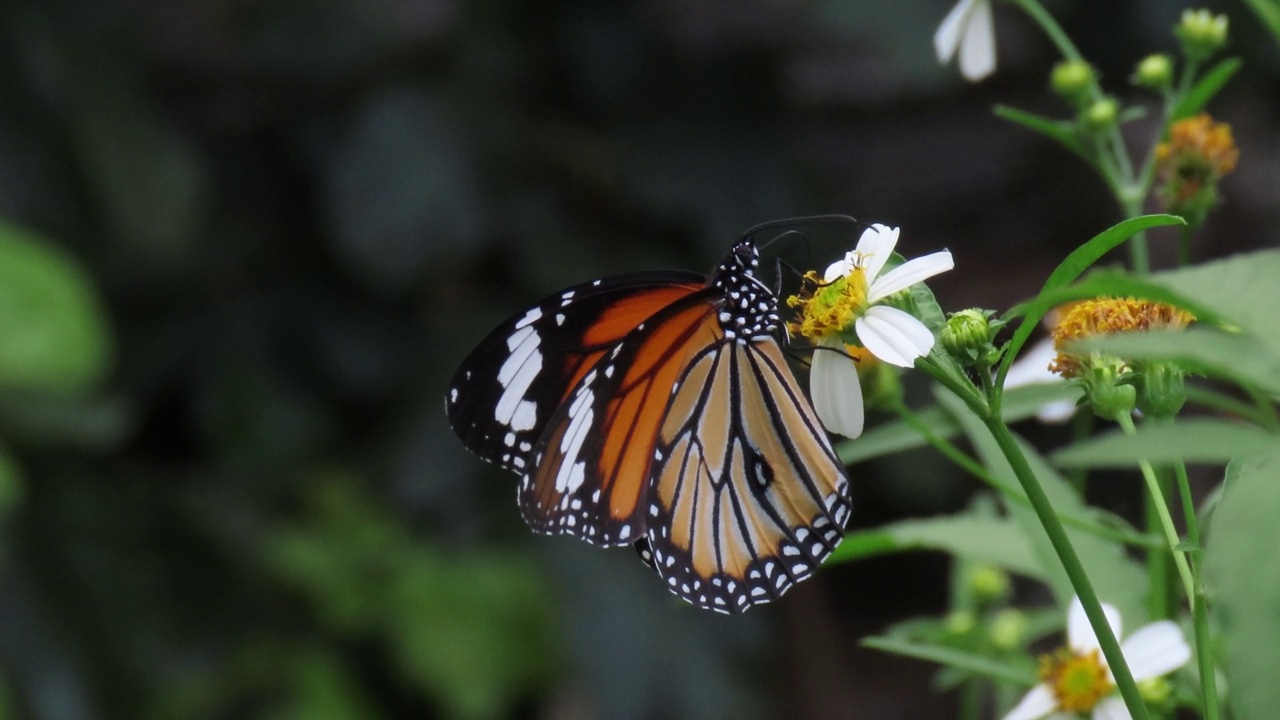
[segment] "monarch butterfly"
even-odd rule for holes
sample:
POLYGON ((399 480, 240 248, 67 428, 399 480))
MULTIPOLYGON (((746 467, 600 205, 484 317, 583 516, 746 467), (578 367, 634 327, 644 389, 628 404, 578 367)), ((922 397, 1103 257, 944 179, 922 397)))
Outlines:
POLYGON ((739 240, 709 276, 683 271, 649 271, 609 277, 569 288, 500 323, 465 359, 449 386, 445 408, 452 427, 470 451, 520 475, 518 498, 523 517, 535 533, 571 535, 600 546, 633 545, 676 595, 702 608, 733 614, 777 598, 812 573, 839 543, 850 509, 848 480, 821 424, 790 372, 783 352, 786 336, 774 292, 758 277, 759 255, 751 230, 739 240))

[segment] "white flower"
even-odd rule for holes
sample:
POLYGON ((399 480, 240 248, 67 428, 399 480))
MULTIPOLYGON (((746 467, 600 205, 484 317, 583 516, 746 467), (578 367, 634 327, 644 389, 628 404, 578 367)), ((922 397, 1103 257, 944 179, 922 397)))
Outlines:
MULTIPOLYGON (((1123 701, 1115 691, 1113 677, 1079 599, 1075 598, 1070 605, 1067 618, 1068 651, 1050 658, 1044 665, 1051 671, 1048 678, 1042 668, 1043 682, 1035 687, 1005 716, 1003 720, 1038 720, 1062 711, 1075 712, 1091 711, 1093 720, 1129 720, 1131 716, 1123 701)), ((1170 620, 1161 620, 1142 627, 1121 643, 1121 650, 1135 681, 1140 683, 1169 673, 1190 662, 1192 652, 1178 626, 1170 620)), ((1115 607, 1102 602, 1102 608, 1115 635, 1120 638, 1121 619, 1115 607)))
MULTIPOLYGON (((1067 381, 1049 368, 1057 353, 1052 340, 1047 338, 1035 344, 1011 365, 1005 379, 1004 389, 1008 390, 1025 386, 1045 384, 1061 384, 1067 381)), ((1037 412, 1037 418, 1046 423, 1064 423, 1073 416, 1077 406, 1073 400, 1067 399, 1046 403, 1037 412)))
POLYGON ((995 71, 996 57, 991 0, 961 0, 958 4, 950 11, 934 35, 935 50, 940 63, 947 64, 959 52, 959 65, 962 75, 972 83, 981 80, 995 71))
MULTIPOLYGON (((955 266, 950 251, 942 251, 909 261, 881 275, 898 241, 899 229, 876 224, 864 231, 855 249, 827 268, 822 280, 829 285, 843 279, 845 291, 835 308, 852 314, 854 330, 859 341, 870 354, 882 361, 901 367, 912 367, 916 359, 929 353, 934 343, 934 335, 923 323, 905 311, 879 303, 898 292, 955 266)), ((818 348, 814 353, 810 376, 811 394, 817 414, 830 431, 853 438, 862 434, 864 414, 862 393, 855 364, 845 353, 845 345, 837 335, 818 334, 818 348)))

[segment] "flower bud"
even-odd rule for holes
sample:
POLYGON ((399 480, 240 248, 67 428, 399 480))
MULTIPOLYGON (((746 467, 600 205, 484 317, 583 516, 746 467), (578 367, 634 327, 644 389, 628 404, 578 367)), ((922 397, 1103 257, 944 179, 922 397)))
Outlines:
POLYGON ((988 636, 993 646, 1000 650, 1009 651, 1020 647, 1026 635, 1028 624, 1025 614, 1015 609, 1003 609, 995 614, 988 629, 988 636))
POLYGON ((1112 98, 1103 98, 1092 103, 1083 113, 1082 120, 1089 128, 1096 130, 1106 129, 1115 124, 1119 109, 1118 103, 1112 98))
POLYGON ((973 366, 988 366, 994 363, 997 352, 992 342, 992 338, 996 329, 990 321, 991 311, 975 309, 967 309, 952 314, 941 332, 941 343, 946 351, 964 365, 973 366))
POLYGON ((1161 706, 1168 702, 1172 696, 1172 687, 1165 677, 1156 677, 1137 683, 1140 696, 1147 703, 1154 706, 1161 706))
POLYGON ((1051 86, 1056 93, 1075 104, 1082 104, 1087 98, 1094 79, 1094 73, 1090 65, 1083 61, 1078 60, 1060 62, 1053 68, 1051 76, 1051 86))
POLYGON ((1081 379, 1085 396, 1094 414, 1101 418, 1112 420, 1121 415, 1129 415, 1137 405, 1137 391, 1132 382, 1132 373, 1122 361, 1116 360, 1111 363, 1103 362, 1091 368, 1081 379))
POLYGON ((1171 59, 1165 54, 1152 54, 1143 59, 1136 67, 1134 74, 1131 79, 1134 84, 1140 86, 1158 90, 1162 90, 1171 86, 1173 75, 1173 65, 1171 59))
POLYGON ((1177 414, 1186 401, 1185 384, 1185 372, 1175 365, 1163 362, 1153 362, 1141 368, 1137 406, 1144 414, 1153 417, 1171 417, 1177 414))
POLYGON ((1008 592, 1010 585, 1009 576, 1000 568, 987 565, 980 565, 972 568, 969 574, 968 581, 971 590, 978 599, 984 601, 1001 600, 1008 592))
POLYGON ((1191 62, 1202 62, 1210 57, 1225 44, 1228 36, 1228 18, 1224 15, 1214 15, 1206 9, 1184 11, 1181 21, 1174 29, 1175 34, 1181 42, 1183 54, 1191 62))

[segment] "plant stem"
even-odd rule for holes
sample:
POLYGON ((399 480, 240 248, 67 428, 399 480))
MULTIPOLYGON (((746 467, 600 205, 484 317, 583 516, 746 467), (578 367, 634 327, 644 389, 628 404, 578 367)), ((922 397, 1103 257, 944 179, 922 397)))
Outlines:
MULTIPOLYGON (((1185 554, 1177 549, 1180 540, 1171 518, 1165 498, 1153 468, 1147 460, 1141 458, 1139 465, 1149 491, 1160 525, 1164 532, 1170 553, 1172 553, 1175 565, 1182 580, 1188 602, 1194 606, 1196 592, 1190 569, 1185 554)), ((1118 413, 1116 420, 1126 434, 1131 436, 1137 433, 1131 418, 1127 413, 1118 413)), ((1165 587, 1153 588, 1152 592, 1167 592, 1165 587)))
POLYGON ((1057 515, 1013 435, 998 415, 986 415, 983 419, 1023 487, 1063 566, 1096 635, 1101 649, 1125 703, 1134 720, 1147 720, 1148 714, 1118 641, 1107 620, 1095 591, 1057 515))

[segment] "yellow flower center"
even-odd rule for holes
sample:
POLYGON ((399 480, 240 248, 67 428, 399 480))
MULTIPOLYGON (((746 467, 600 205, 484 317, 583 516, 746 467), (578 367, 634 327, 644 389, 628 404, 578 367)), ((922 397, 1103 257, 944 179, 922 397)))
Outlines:
POLYGON ((1191 313, 1168 304, 1130 298, 1101 298, 1077 303, 1067 310, 1052 334, 1057 355, 1049 369, 1069 378, 1080 375, 1085 365, 1101 358, 1085 357, 1067 351, 1066 346, 1075 340, 1114 333, 1144 331, 1154 329, 1182 329, 1195 319, 1191 313))
POLYGON ((818 340, 840 334, 849 328, 866 307, 867 283, 863 270, 856 266, 849 274, 824 284, 813 270, 805 274, 799 294, 787 298, 787 305, 798 310, 798 320, 789 324, 793 332, 811 339, 818 340))
POLYGON ((1239 152, 1234 142, 1230 126, 1225 123, 1215 123, 1207 113, 1203 113, 1177 122, 1171 126, 1169 140, 1159 144, 1156 151, 1161 168, 1167 172, 1174 170, 1187 173, 1188 167, 1194 167, 1206 174, 1213 174, 1220 177, 1233 171, 1238 160, 1239 152))
POLYGON ((1056 653, 1042 657, 1040 661, 1039 677, 1050 689, 1056 700, 1058 709, 1067 712, 1086 712, 1092 710, 1101 698, 1110 692, 1114 687, 1106 667, 1102 663, 1097 649, 1081 654, 1064 648, 1056 653))

